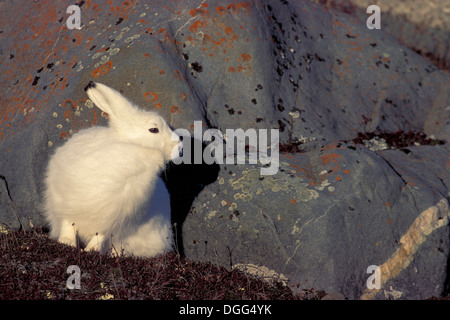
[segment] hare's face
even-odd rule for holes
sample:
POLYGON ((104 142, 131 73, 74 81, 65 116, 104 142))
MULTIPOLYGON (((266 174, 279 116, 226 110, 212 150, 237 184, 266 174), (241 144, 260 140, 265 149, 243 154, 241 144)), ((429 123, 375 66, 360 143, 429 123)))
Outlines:
POLYGON ((158 150, 162 152, 166 160, 170 160, 178 156, 181 147, 180 137, 174 132, 170 128, 164 119, 158 115, 148 112, 142 111, 142 115, 137 122, 139 123, 133 123, 132 127, 129 128, 127 135, 130 142, 138 143, 144 147, 158 150))
POLYGON ((90 82, 85 89, 86 93, 96 106, 105 112, 109 114, 111 134, 116 139, 126 143, 138 144, 146 148, 156 149, 161 152, 167 161, 177 157, 182 147, 179 136, 172 131, 164 120, 158 114, 140 109, 127 99, 119 92, 102 84, 90 82))

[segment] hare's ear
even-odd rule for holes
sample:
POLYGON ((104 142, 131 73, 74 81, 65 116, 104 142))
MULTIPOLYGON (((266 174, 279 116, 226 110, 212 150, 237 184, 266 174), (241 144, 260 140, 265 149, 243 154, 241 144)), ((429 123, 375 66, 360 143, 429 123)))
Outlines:
POLYGON ((94 103, 98 108, 107 113, 111 117, 116 118, 120 118, 122 114, 128 112, 130 107, 133 108, 132 103, 123 96, 117 91, 104 85, 99 83, 95 83, 91 81, 84 89, 89 97, 94 103))

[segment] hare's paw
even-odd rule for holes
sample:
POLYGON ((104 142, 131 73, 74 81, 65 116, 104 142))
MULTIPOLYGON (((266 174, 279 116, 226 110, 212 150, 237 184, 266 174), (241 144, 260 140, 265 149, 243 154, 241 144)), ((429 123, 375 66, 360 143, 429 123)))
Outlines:
POLYGON ((93 250, 101 252, 104 250, 104 236, 100 234, 96 234, 89 242, 86 247, 85 250, 86 251, 93 250))
POLYGON ((58 242, 66 244, 73 246, 76 246, 76 231, 74 223, 70 223, 66 220, 62 220, 61 223, 60 233, 58 238, 58 242))
POLYGON ((58 238, 58 242, 72 246, 76 246, 76 242, 74 238, 71 238, 62 236, 58 238))

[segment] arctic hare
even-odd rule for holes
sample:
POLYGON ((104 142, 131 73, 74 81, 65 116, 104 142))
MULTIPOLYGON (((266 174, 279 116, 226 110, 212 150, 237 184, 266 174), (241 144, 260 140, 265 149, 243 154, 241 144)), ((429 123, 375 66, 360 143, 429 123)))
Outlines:
POLYGON ((153 112, 140 109, 115 90, 99 83, 90 82, 84 90, 97 107, 109 115, 109 127, 97 126, 82 130, 71 137, 50 159, 45 178, 44 211, 51 228, 50 236, 63 243, 75 245, 78 236, 86 245, 86 250, 92 249, 106 251, 114 247, 117 252, 142 256, 154 256, 172 248, 172 235, 170 219, 170 197, 164 183, 159 176, 166 162, 178 156, 181 145, 180 139, 160 116, 153 112))

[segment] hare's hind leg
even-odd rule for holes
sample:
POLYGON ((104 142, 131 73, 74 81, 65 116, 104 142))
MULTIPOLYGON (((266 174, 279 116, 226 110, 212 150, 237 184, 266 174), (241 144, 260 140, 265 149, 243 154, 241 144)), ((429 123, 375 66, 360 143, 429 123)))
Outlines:
POLYGON ((92 237, 92 238, 87 245, 85 249, 85 251, 94 250, 101 252, 103 252, 105 249, 105 238, 102 234, 98 234, 98 232, 96 235, 92 237))
POLYGON ((61 223, 60 231, 58 239, 59 242, 73 246, 76 246, 76 239, 77 235, 75 225, 67 220, 63 219, 61 223))

